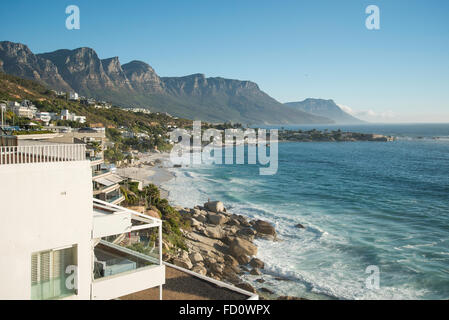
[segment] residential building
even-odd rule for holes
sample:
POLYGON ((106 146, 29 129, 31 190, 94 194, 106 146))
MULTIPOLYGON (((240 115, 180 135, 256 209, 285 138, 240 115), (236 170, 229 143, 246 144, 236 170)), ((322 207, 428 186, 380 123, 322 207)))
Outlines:
POLYGON ((79 100, 80 98, 78 94, 79 93, 74 92, 70 92, 69 95, 69 100, 79 100))
POLYGON ((0 213, 0 230, 3 240, 0 246, 0 281, 2 285, 0 289, 0 299, 112 299, 154 287, 159 287, 160 295, 165 281, 165 266, 162 262, 161 240, 162 236, 162 221, 119 206, 92 198, 91 179, 91 163, 85 159, 85 145, 41 145, 37 144, 28 146, 0 147, 0 175, 2 179, 0 190, 2 209, 0 213), (130 233, 134 241, 141 242, 148 250, 146 255, 130 249, 124 240, 130 233))
POLYGON ((22 117, 32 119, 34 118, 35 114, 32 109, 29 108, 24 106, 17 106, 19 107, 14 107, 13 111, 18 117, 22 117))
POLYGON ((75 122, 84 123, 86 122, 86 117, 84 116, 77 116, 76 114, 70 113, 70 111, 66 109, 65 109, 61 111, 60 120, 77 121, 75 122))
POLYGON ((37 108, 28 100, 24 100, 20 103, 16 101, 9 101, 8 103, 8 107, 6 107, 17 115, 15 116, 22 117, 32 119, 34 118, 37 111, 37 108))
POLYGON ((73 121, 78 122, 82 124, 86 123, 86 118, 85 116, 81 116, 73 115, 73 121))
POLYGON ((152 114, 150 113, 152 112, 148 109, 146 108, 142 108, 132 107, 130 108, 125 108, 125 110, 130 111, 136 113, 152 114))

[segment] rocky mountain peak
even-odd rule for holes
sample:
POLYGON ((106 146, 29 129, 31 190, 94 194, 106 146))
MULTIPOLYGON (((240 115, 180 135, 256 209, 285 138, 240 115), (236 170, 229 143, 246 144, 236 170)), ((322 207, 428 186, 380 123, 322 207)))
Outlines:
POLYGON ((142 92, 147 90, 152 93, 160 93, 164 90, 164 85, 159 77, 151 66, 144 62, 140 61, 134 60, 122 66, 124 73, 132 86, 137 90, 142 92))

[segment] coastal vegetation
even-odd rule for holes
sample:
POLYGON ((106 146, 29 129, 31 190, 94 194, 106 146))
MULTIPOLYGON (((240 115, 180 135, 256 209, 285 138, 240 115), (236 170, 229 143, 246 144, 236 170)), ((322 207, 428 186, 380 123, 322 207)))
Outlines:
POLYGON ((163 220, 163 237, 166 242, 171 244, 165 248, 170 248, 174 250, 178 249, 187 250, 182 234, 181 229, 190 229, 190 223, 174 208, 168 203, 167 199, 161 198, 160 191, 158 187, 153 184, 150 184, 139 191, 137 182, 127 182, 121 186, 121 191, 125 198, 123 205, 132 207, 133 206, 143 206, 146 213, 154 216, 163 220))

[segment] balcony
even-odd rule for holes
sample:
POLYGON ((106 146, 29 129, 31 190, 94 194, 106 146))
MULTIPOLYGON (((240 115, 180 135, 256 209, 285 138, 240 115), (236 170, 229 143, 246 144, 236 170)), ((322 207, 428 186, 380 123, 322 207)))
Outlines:
POLYGON ((112 173, 108 169, 102 168, 104 169, 94 169, 93 167, 92 172, 92 177, 95 179, 102 177, 104 177, 112 173))
POLYGON ((94 199, 93 205, 94 209, 93 225, 94 263, 92 290, 92 299, 112 299, 138 291, 144 290, 165 284, 165 267, 162 262, 162 221, 158 219, 100 200, 94 199))
POLYGON ((66 144, 44 145, 35 144, 37 145, 19 146, 0 146, 0 165, 17 164, 40 163, 76 161, 81 161, 85 160, 85 145, 81 144, 66 144))
MULTIPOLYGON (((111 193, 116 190, 120 188, 120 185, 116 183, 109 185, 104 185, 97 181, 95 181, 93 182, 94 186, 93 189, 93 193, 95 196, 103 194, 105 195, 111 193)), ((106 201, 107 201, 104 196, 102 199, 101 197, 97 197, 98 199, 106 201)))
POLYGON ((121 194, 108 198, 107 199, 106 201, 112 204, 119 204, 125 200, 125 197, 121 194))
POLYGON ((104 162, 104 158, 101 156, 97 155, 95 156, 88 156, 87 158, 90 162, 91 160, 91 166, 95 166, 103 163, 104 162))
POLYGON ((101 188, 98 190, 94 188, 94 197, 100 200, 106 201, 107 202, 111 204, 118 204, 124 201, 125 199, 120 190, 120 185, 116 184, 114 185, 109 187, 101 188))
MULTIPOLYGON (((153 248, 153 252, 148 252, 148 255, 108 241, 102 239, 95 247, 94 252, 95 257, 94 274, 94 279, 98 279, 105 278, 151 266, 155 266, 159 265, 158 249, 154 247, 147 250, 149 251, 153 248)), ((145 248, 143 245, 141 248, 145 248)))

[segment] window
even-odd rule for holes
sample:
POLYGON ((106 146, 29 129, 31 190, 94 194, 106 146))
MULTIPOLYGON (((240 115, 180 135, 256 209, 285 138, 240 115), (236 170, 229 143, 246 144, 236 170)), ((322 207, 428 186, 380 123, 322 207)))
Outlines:
POLYGON ((31 261, 31 297, 33 300, 56 299, 76 294, 76 277, 77 253, 76 246, 72 246, 67 248, 44 251, 32 254, 31 261))

